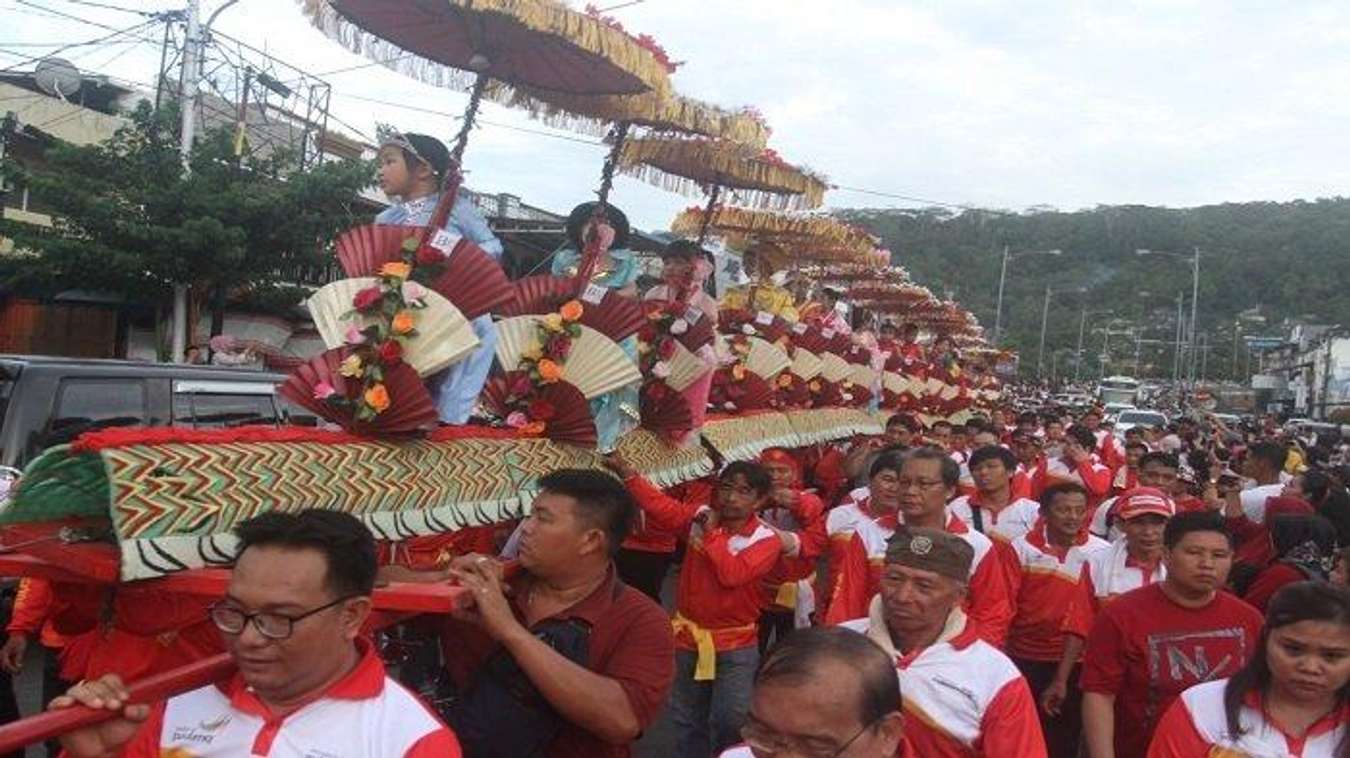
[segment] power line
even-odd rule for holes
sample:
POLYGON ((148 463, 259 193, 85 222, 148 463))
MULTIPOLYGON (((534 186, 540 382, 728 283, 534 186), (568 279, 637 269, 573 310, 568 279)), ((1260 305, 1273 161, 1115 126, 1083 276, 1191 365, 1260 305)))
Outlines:
MULTIPOLYGON (((154 21, 148 20, 124 29, 115 30, 110 34, 83 42, 72 43, 40 55, 29 57, 0 70, 0 72, 12 71, 21 66, 52 56, 69 49, 101 44, 115 38, 136 32, 151 25, 154 21)), ((25 0, 15 0, 21 2, 25 0)))
POLYGON ((831 189, 889 198, 935 206, 999 215, 1016 216, 1014 212, 986 208, 965 204, 953 203, 913 196, 904 195, 882 191, 838 185, 831 185, 831 189))
MULTIPOLYGON (((474 123, 583 144, 599 146, 605 144, 599 140, 588 139, 559 133, 502 123, 480 118, 476 119, 474 123)), ((411 111, 450 118, 457 120, 462 119, 462 114, 407 105, 402 103, 340 92, 333 92, 334 96, 370 102, 411 111)))
POLYGON ((156 13, 97 2, 90 0, 62 0, 65 2, 90 7, 108 10, 112 10, 139 15, 145 17, 153 17, 157 15, 156 13))

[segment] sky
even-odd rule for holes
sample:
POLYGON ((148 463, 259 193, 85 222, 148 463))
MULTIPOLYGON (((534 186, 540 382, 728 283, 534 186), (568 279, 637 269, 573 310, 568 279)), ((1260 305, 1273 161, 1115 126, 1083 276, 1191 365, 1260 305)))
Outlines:
MULTIPOLYGON (((754 105, 775 129, 770 145, 788 160, 822 172, 840 187, 827 195, 828 207, 916 207, 934 202, 1014 210, 1045 206, 1070 210, 1102 204, 1142 204, 1181 207, 1231 201, 1286 200, 1339 195, 1350 180, 1350 3, 1169 0, 1055 2, 971 0, 644 0, 609 11, 631 31, 652 34, 682 66, 672 79, 681 93, 726 107, 754 105)), ((517 194, 527 203, 563 213, 593 196, 606 149, 590 136, 555 130, 495 104, 486 104, 466 156, 467 182, 475 190, 517 194), (536 129, 572 140, 511 129, 536 129)), ((370 137, 378 120, 449 139, 459 126, 453 117, 371 103, 366 97, 449 114, 459 114, 467 98, 377 66, 331 74, 333 116, 370 137)), ((297 4, 288 0, 241 0, 221 14, 215 27, 315 75, 367 63, 310 27, 297 4)), ((121 30, 139 21, 135 15, 70 0, 0 0, 0 66, 30 67, 21 60, 51 49, 43 44, 81 42, 109 34, 108 30, 53 14, 66 14, 121 30)), ((159 44, 151 40, 73 48, 61 54, 83 68, 148 83, 158 68, 159 44)), ((620 177, 611 199, 642 229, 663 229, 680 209, 703 202, 620 177)), ((155 11, 182 6, 165 0, 101 0, 104 4, 155 11)), ((203 0, 204 16, 223 0, 203 0)))

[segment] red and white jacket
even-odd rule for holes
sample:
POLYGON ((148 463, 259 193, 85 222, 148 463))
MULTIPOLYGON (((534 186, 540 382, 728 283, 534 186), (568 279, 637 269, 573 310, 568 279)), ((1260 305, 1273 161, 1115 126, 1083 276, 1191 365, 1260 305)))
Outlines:
POLYGON ((842 504, 829 512, 826 521, 826 530, 829 541, 829 573, 831 584, 824 596, 828 598, 822 623, 833 625, 865 615, 869 604, 879 590, 879 581, 887 543, 900 521, 894 512, 875 516, 869 511, 870 499, 864 489, 855 492, 842 504))
POLYGON ((867 635, 892 656, 896 663, 903 708, 906 713, 905 736, 915 755, 927 758, 963 758, 971 756, 1045 758, 1047 754, 1036 706, 1026 681, 1011 661, 1003 654, 983 640, 959 609, 953 611, 937 641, 924 649, 903 653, 897 650, 885 623, 881 599, 874 599, 867 617, 847 622, 844 626, 867 635))
POLYGON ((1032 475, 1032 497, 1038 500, 1047 487, 1055 483, 1068 482, 1076 483, 1084 487, 1088 492, 1088 505, 1091 510, 1108 495, 1112 482, 1112 471, 1093 456, 1074 467, 1061 457, 1057 456, 1043 461, 1032 475))
MULTIPOLYGON (((887 543, 901 520, 899 514, 872 515, 867 506, 870 501, 864 488, 853 492, 847 502, 831 511, 827 520, 827 532, 831 540, 830 571, 832 582, 824 624, 839 624, 864 614, 879 590, 887 543)), ((966 609, 979 629, 982 637, 996 646, 1002 645, 1013 614, 1003 559, 996 554, 991 540, 970 528, 960 519, 948 514, 945 531, 962 537, 974 550, 966 609)))
POLYGON ((979 493, 972 495, 959 497, 950 502, 947 507, 948 513, 973 527, 977 523, 972 512, 975 507, 979 509, 983 524, 982 533, 996 543, 1009 544, 1032 531, 1040 522, 1040 504, 1028 498, 1014 498, 1006 507, 995 511, 981 504, 979 493))
POLYGON ((462 754, 454 734, 415 696, 389 677, 370 642, 357 638, 361 659, 354 669, 315 700, 288 715, 275 717, 238 675, 224 685, 209 685, 159 703, 120 755, 124 758, 160 758, 180 755, 201 758, 248 756, 274 758, 309 758, 322 755, 359 755, 413 758, 457 758, 462 754))
POLYGON ((707 508, 672 499, 642 477, 636 475, 625 483, 650 521, 656 528, 677 533, 689 532, 688 550, 680 572, 676 603, 676 647, 685 650, 699 650, 699 637, 709 638, 716 651, 734 650, 758 644, 758 617, 770 601, 764 595, 762 583, 779 562, 783 542, 756 516, 752 516, 741 530, 732 533, 719 526, 708 531, 695 518, 707 508))
POLYGON ((1037 661, 1059 661, 1063 655, 1064 621, 1079 591, 1078 583, 1085 564, 1092 554, 1111 549, 1107 542, 1091 535, 1082 535, 1077 543, 1065 551, 1049 543, 1044 526, 1011 542, 1007 551, 1012 560, 1008 575, 1016 610, 1009 632, 1006 649, 1010 656, 1037 661))
POLYGON ((1098 612, 1106 605, 1122 594, 1165 579, 1165 568, 1161 562, 1151 567, 1140 564, 1128 555, 1127 542, 1123 539, 1110 544, 1109 549, 1094 552, 1084 561, 1077 591, 1064 622, 1064 631, 1086 639, 1098 612))
POLYGON ((1258 758, 1335 758, 1341 754, 1338 749, 1350 728, 1350 708, 1342 708, 1313 723, 1302 737, 1285 733, 1278 724, 1266 718, 1259 692, 1250 692, 1245 698, 1238 717, 1241 733, 1235 736, 1229 731, 1224 706, 1224 691, 1229 680, 1223 679, 1204 683, 1188 688, 1169 709, 1158 724, 1148 751, 1149 758, 1190 758, 1194 756, 1252 756, 1258 758))

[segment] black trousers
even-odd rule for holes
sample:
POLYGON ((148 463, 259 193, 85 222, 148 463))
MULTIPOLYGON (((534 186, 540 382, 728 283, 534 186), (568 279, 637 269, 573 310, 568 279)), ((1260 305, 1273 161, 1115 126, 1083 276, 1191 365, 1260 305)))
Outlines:
POLYGON ((1070 676, 1065 698, 1058 716, 1050 716, 1039 709, 1040 697, 1053 680, 1058 666, 1057 662, 1034 661, 1017 658, 1012 660, 1026 679, 1038 708, 1042 729, 1050 758, 1078 758, 1082 730, 1081 692, 1077 686, 1081 666, 1075 666, 1070 676))
POLYGON ((662 586, 672 561, 672 554, 628 549, 620 549, 615 559, 617 573, 623 582, 639 590, 660 604, 662 586))
POLYGON ((791 611, 775 607, 762 613, 759 620, 758 645, 761 658, 765 656, 771 647, 790 633, 795 629, 795 613, 791 611))

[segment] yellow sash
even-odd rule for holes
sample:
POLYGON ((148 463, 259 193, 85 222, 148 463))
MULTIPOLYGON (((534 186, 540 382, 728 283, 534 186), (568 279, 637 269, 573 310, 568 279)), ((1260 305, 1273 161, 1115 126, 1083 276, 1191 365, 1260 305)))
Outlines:
MULTIPOLYGON (((697 658, 694 675, 694 681, 713 681, 716 677, 716 649, 711 630, 702 627, 683 616, 678 611, 672 619, 672 626, 675 633, 686 631, 694 640, 697 652, 697 658)), ((756 629, 755 623, 739 627, 729 627, 725 631, 752 631, 756 629)))

